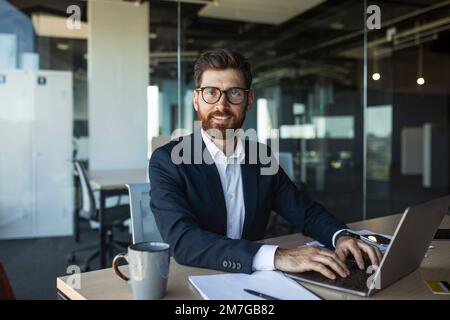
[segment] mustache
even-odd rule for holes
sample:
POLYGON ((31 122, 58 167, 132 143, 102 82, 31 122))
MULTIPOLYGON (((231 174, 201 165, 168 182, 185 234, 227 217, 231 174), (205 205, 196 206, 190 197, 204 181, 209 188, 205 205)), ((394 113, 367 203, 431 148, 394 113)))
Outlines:
POLYGON ((235 116, 231 113, 227 111, 225 112, 215 111, 213 112, 208 115, 208 119, 211 119, 213 117, 233 117, 235 116))

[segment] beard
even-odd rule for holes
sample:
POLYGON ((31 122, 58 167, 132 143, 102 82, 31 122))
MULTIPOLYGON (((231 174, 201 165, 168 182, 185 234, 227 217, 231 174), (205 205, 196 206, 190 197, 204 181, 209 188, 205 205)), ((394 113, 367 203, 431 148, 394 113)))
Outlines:
POLYGON ((217 110, 204 115, 200 112, 198 112, 198 117, 201 122, 202 128, 206 131, 212 129, 217 130, 221 133, 221 137, 214 137, 221 139, 226 139, 234 135, 235 131, 241 128, 245 120, 246 115, 246 111, 243 112, 242 115, 237 115, 232 113, 228 111, 222 112, 217 110), (213 117, 231 117, 227 124, 222 124, 214 122, 213 117))

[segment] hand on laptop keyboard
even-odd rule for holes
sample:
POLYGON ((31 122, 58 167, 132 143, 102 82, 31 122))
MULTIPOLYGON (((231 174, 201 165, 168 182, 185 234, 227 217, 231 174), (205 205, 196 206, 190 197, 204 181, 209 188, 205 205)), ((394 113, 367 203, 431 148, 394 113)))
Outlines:
POLYGON ((332 280, 336 279, 336 275, 345 278, 350 274, 350 269, 354 269, 354 263, 353 268, 349 268, 348 262, 352 260, 356 263, 358 268, 362 270, 371 265, 379 266, 382 256, 379 249, 362 241, 349 236, 342 236, 336 240, 336 252, 321 247, 311 246, 302 247, 291 249, 278 248, 275 254, 275 268, 280 271, 296 273, 301 273, 309 271, 315 271, 332 280))
POLYGON ((275 268, 281 271, 299 273, 309 271, 316 271, 330 279, 336 279, 336 274, 342 277, 346 277, 351 273, 344 262, 340 260, 336 253, 325 248, 314 246, 306 246, 297 248, 289 249, 278 248, 275 254, 275 268))
POLYGON ((353 257, 357 264, 362 271, 368 265, 364 261, 364 255, 367 255, 370 261, 369 265, 379 265, 382 257, 381 252, 374 246, 372 246, 358 239, 348 236, 343 236, 338 238, 336 242, 336 253, 340 260, 344 262, 350 257, 353 257))

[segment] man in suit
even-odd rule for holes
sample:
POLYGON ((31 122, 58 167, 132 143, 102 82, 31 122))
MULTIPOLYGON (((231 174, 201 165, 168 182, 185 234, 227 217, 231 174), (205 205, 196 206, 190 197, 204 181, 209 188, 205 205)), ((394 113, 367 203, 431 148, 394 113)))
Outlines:
POLYGON ((256 270, 277 270, 294 272, 316 271, 333 280, 338 275, 344 278, 350 273, 344 262, 348 255, 353 255, 360 268, 364 268, 363 254, 367 254, 374 265, 378 265, 381 255, 377 249, 351 236, 346 225, 334 217, 324 208, 299 191, 281 168, 272 174, 261 174, 267 166, 267 161, 247 161, 255 154, 255 150, 264 150, 270 153, 270 149, 265 145, 240 139, 234 132, 242 127, 246 114, 251 108, 254 98, 251 88, 252 76, 249 62, 240 54, 227 48, 203 53, 194 66, 194 79, 196 88, 193 95, 193 103, 202 127, 177 141, 173 141, 155 150, 150 160, 149 168, 151 207, 163 239, 169 243, 176 261, 182 264, 231 272, 251 273, 256 270), (263 238, 271 210, 276 212, 304 233, 325 244, 328 248, 316 247, 284 248, 254 242, 263 238))

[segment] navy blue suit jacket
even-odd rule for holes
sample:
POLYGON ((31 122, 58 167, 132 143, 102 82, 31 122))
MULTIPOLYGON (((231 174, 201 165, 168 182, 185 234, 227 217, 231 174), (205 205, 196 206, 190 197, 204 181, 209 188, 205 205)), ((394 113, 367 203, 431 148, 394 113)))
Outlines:
MULTIPOLYGON (((194 148, 193 134, 176 141, 172 141, 154 151, 149 163, 150 195, 150 206, 163 239, 170 244, 172 254, 178 263, 198 267, 209 268, 230 272, 251 273, 253 257, 262 244, 253 241, 263 239, 270 213, 273 210, 283 217, 306 235, 314 238, 327 246, 332 248, 332 237, 335 232, 347 226, 334 217, 320 205, 310 199, 298 189, 280 167, 277 173, 272 175, 260 175, 260 169, 264 166, 259 160, 257 164, 241 163, 241 169, 245 208, 245 216, 242 239, 231 239, 226 237, 227 217, 225 201, 218 171, 214 163, 194 164, 193 151, 190 164, 174 164, 171 159, 172 150, 181 142, 194 148)), ((248 159, 249 144, 257 142, 245 141, 246 159, 248 159)), ((207 147, 202 140, 202 152, 207 147)), ((269 150, 265 145, 257 144, 258 148, 263 147, 269 150)), ((210 158, 209 152, 203 153, 210 158)))

